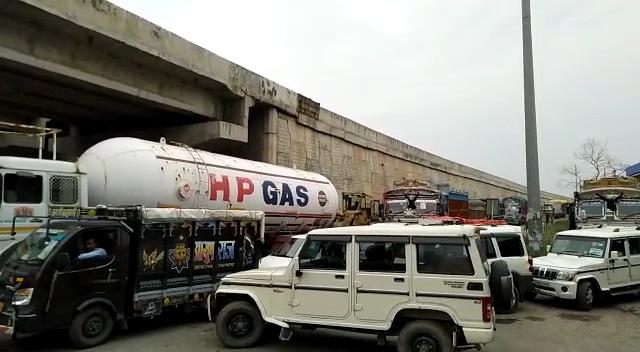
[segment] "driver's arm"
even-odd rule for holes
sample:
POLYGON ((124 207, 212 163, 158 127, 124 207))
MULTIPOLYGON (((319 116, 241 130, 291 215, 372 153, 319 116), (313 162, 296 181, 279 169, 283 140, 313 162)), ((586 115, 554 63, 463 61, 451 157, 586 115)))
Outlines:
POLYGON ((83 260, 95 257, 102 256, 106 256, 107 254, 105 250, 101 248, 95 248, 93 251, 85 253, 80 254, 77 258, 79 260, 83 260))

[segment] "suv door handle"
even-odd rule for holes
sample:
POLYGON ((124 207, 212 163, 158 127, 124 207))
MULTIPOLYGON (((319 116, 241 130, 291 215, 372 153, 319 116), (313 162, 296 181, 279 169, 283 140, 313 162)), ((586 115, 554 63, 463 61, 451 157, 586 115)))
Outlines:
POLYGON ((346 276, 337 274, 336 276, 335 274, 335 279, 344 279, 345 277, 346 276))
POLYGON ((400 283, 405 281, 404 278, 394 278, 394 282, 396 282, 400 283))

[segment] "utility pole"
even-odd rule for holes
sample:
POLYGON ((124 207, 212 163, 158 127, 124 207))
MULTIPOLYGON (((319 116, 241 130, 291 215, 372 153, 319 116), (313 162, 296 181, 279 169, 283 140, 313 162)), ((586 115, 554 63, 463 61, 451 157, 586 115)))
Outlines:
POLYGON ((574 165, 575 184, 575 191, 578 192, 579 190, 579 186, 580 186, 579 182, 578 171, 577 165, 574 165))
POLYGON ((542 239, 541 202, 537 138, 535 98, 531 22, 530 0, 522 0, 523 55, 524 88, 525 122, 526 164, 528 206, 527 219, 527 225, 530 243, 533 244, 534 249, 538 249, 542 239))

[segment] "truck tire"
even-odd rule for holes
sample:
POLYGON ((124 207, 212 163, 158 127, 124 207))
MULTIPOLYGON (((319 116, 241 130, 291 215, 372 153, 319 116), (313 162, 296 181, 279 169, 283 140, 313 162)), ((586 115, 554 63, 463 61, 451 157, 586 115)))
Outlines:
POLYGON ((502 260, 497 260, 491 263, 490 287, 493 299, 495 311, 508 311, 512 304, 512 300, 514 292, 514 285, 512 276, 507 263, 502 260))
POLYGON ((216 320, 216 333, 221 342, 228 348, 247 348, 252 347, 258 344, 262 338, 265 327, 265 323, 262 318, 259 311, 253 304, 243 301, 236 301, 228 304, 221 309, 216 320))
POLYGON ((594 285, 589 281, 583 281, 579 283, 576 295, 576 300, 575 302, 578 309, 584 311, 588 311, 592 308, 595 298, 596 294, 594 285))
POLYGON ((397 341, 397 351, 400 352, 426 351, 433 352, 449 352, 453 351, 453 347, 452 334, 447 333, 445 329, 439 324, 433 321, 417 320, 406 324, 400 331, 397 341))
POLYGON ((78 349, 82 349, 94 347, 104 343, 110 337, 114 327, 114 316, 107 308, 100 306, 92 306, 77 313, 74 317, 68 330, 70 339, 74 347, 78 349))

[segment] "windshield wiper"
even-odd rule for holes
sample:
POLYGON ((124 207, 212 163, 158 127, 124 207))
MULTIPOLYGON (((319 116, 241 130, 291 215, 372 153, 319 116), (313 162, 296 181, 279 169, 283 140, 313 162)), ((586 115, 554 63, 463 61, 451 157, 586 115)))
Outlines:
POLYGON ((640 215, 640 212, 636 213, 634 213, 626 215, 620 218, 621 220, 625 220, 631 217, 635 217, 640 215))
POLYGON ((560 255, 563 254, 575 254, 577 256, 583 256, 577 251, 569 250, 565 250, 563 251, 555 253, 560 255))

